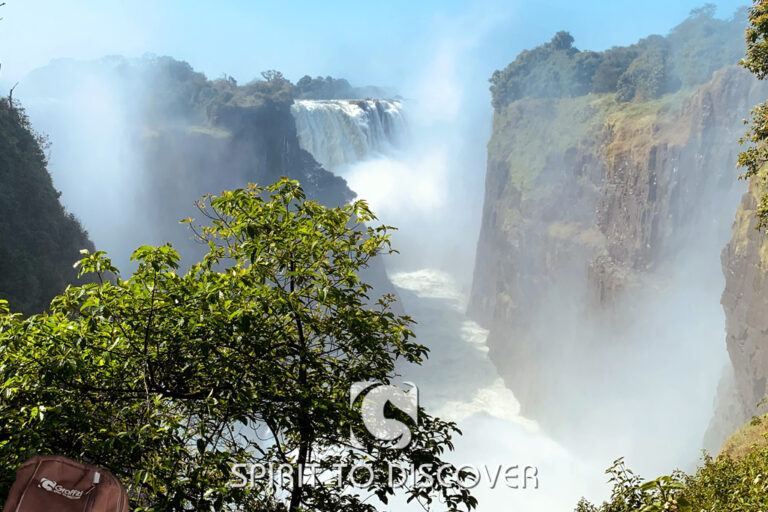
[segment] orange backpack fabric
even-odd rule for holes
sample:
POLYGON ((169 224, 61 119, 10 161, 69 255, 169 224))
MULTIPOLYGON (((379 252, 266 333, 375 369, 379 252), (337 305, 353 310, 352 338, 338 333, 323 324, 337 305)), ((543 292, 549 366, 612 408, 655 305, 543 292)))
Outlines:
POLYGON ((113 475, 95 466, 79 463, 61 456, 50 456, 43 455, 33 457, 21 465, 17 471, 17 478, 12 486, 2 512, 129 512, 128 499, 125 489, 113 475))

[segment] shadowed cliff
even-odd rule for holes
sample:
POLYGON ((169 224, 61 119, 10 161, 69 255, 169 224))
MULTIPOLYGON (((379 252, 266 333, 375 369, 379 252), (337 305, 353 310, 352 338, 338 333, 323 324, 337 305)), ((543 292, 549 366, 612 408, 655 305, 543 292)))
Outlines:
POLYGON ((8 300, 12 311, 28 314, 38 313, 47 308, 52 298, 60 293, 77 278, 72 264, 79 259, 81 249, 94 249, 87 235, 75 218, 62 207, 47 170, 47 163, 43 148, 45 139, 34 133, 23 110, 5 98, 0 98, 0 219, 0 299, 8 300))

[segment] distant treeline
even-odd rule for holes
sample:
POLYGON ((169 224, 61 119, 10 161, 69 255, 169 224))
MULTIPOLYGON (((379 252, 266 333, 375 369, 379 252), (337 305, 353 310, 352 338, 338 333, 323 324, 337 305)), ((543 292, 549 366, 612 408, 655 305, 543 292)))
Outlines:
POLYGON ((493 107, 498 110, 508 103, 524 97, 571 97, 594 93, 616 93, 618 102, 649 100, 679 89, 708 81, 714 71, 726 65, 737 63, 744 54, 744 28, 747 23, 747 8, 738 10, 730 20, 714 19, 715 6, 708 4, 692 11, 689 17, 666 36, 652 35, 626 47, 614 47, 603 52, 581 51, 573 47, 574 38, 566 31, 558 32, 550 42, 519 54, 516 59, 502 70, 495 71, 490 79, 493 107))
MULTIPOLYGON (((307 75, 294 84, 279 71, 271 70, 262 72, 260 77, 241 85, 232 77, 226 75, 217 79, 209 80, 203 73, 195 71, 187 62, 167 57, 153 57, 137 61, 134 76, 149 77, 150 85, 153 89, 152 99, 157 112, 163 114, 175 111, 176 113, 200 109, 212 104, 234 104, 240 106, 257 106, 264 102, 289 103, 295 99, 312 99, 317 100, 378 98, 393 97, 395 92, 391 89, 372 86, 354 87, 345 79, 338 79, 330 76, 313 78, 307 75)), ((121 65, 129 75, 133 65, 125 60, 121 65)))
POLYGON ((304 75, 296 84, 294 90, 294 96, 298 99, 351 99, 380 98, 391 97, 395 95, 391 89, 373 86, 357 87, 352 86, 346 79, 335 79, 330 76, 313 78, 308 75, 304 75))

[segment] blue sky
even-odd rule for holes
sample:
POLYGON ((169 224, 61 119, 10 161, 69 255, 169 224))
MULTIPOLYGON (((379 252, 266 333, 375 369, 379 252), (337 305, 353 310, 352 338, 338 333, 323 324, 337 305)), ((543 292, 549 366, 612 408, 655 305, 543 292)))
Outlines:
MULTIPOLYGON (((228 73, 243 82, 257 76, 261 70, 277 68, 294 81, 304 74, 344 76, 357 85, 374 84, 403 87, 424 69, 455 54, 454 75, 468 73, 482 83, 494 69, 504 66, 521 50, 547 41, 556 30, 566 29, 574 35, 578 48, 596 50, 629 43, 655 32, 663 34, 686 17, 691 9, 703 5, 703 0, 591 1, 554 0, 549 2, 481 0, 477 1, 439 0, 372 2, 330 1, 326 2, 154 0, 115 1, 107 0, 7 0, 0 26, 1 87, 20 79, 29 71, 57 57, 94 58, 107 54, 139 56, 147 52, 184 59, 213 78, 228 73)), ((729 0, 716 2, 719 17, 728 17, 745 1, 729 0)))

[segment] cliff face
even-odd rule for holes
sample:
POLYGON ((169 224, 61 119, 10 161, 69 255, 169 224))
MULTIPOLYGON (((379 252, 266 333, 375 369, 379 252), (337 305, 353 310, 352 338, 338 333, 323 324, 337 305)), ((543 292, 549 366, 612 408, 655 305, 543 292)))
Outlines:
MULTIPOLYGON (((522 98, 495 111, 493 135, 489 144, 485 200, 470 309, 472 315, 490 328, 489 343, 493 360, 528 414, 551 428, 569 418, 568 398, 599 390, 636 363, 627 353, 616 355, 647 310, 642 299, 669 290, 678 276, 698 270, 695 255, 710 252, 716 255, 724 243, 738 198, 735 164, 744 119, 753 105, 765 98, 766 90, 746 72, 733 67, 717 71, 709 82, 652 100, 617 104, 614 94, 593 94, 572 98, 522 98)), ((756 307, 752 312, 755 333, 765 328, 756 307)), ((729 351, 733 360, 736 338, 729 334, 729 351)), ((740 322, 729 313, 729 326, 740 322)))
POLYGON ((756 207, 766 188, 757 181, 751 181, 737 212, 730 241, 722 252, 722 263, 726 284, 722 297, 722 303, 726 316, 726 340, 730 363, 726 369, 719 388, 716 413, 707 436, 710 445, 715 445, 753 416, 766 411, 766 406, 762 402, 768 394, 768 240, 764 232, 756 231, 756 207))
POLYGON ((9 301, 12 311, 30 314, 42 312, 49 304, 52 298, 76 280, 76 273, 72 264, 81 258, 79 250, 94 248, 76 219, 64 210, 47 170, 45 155, 23 112, 3 98, 0 102, 0 219, 0 298, 9 301))
POLYGON ((174 221, 195 214, 191 207, 194 201, 204 195, 245 186, 249 182, 268 185, 285 176, 299 180, 310 198, 328 205, 340 205, 355 197, 344 180, 323 169, 308 152, 300 148, 289 102, 269 100, 256 105, 215 102, 208 106, 206 118, 185 124, 165 123, 152 124, 153 129, 142 134, 138 144, 142 149, 141 168, 145 178, 142 182, 144 209, 152 226, 153 242, 171 241, 186 252, 194 250, 196 243, 189 241, 189 233, 180 230, 174 221))

